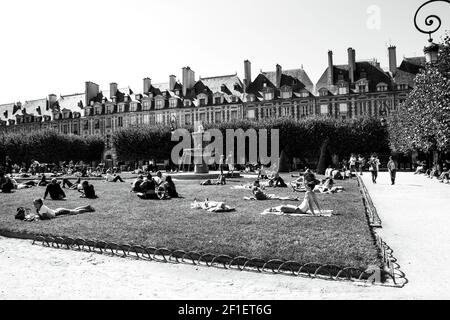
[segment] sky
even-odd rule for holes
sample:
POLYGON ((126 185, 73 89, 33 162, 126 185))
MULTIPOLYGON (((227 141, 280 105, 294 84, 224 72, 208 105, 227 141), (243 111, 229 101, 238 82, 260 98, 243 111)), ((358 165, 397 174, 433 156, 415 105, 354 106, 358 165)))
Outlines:
MULTIPOLYGON (((347 47, 355 48, 357 60, 377 58, 383 68, 388 66, 387 45, 397 45, 398 64, 405 57, 421 55, 429 37, 414 28, 414 13, 425 0, 276 0, 96 0, 7 0, 2 2, 0 13, 0 104, 42 98, 51 93, 62 95, 84 92, 84 81, 99 83, 101 89, 108 90, 110 82, 117 82, 121 88, 130 86, 135 92, 142 92, 142 78, 150 77, 153 83, 168 82, 169 75, 174 74, 181 80, 181 67, 190 66, 195 72, 196 78, 238 73, 242 80, 244 71, 243 61, 249 59, 252 64, 252 78, 262 71, 273 71, 278 63, 285 69, 304 68, 315 84, 327 66, 327 51, 333 50, 335 64, 347 64, 347 47)), ((426 13, 438 14, 442 20, 442 29, 433 36, 437 42, 450 27, 450 4, 440 1, 425 8, 418 23, 424 26, 426 13)))

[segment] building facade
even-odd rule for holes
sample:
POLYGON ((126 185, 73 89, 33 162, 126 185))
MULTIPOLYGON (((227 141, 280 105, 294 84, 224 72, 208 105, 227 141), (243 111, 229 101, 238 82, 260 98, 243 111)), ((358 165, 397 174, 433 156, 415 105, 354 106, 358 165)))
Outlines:
POLYGON ((333 51, 328 51, 328 66, 315 86, 303 68, 288 70, 283 70, 280 65, 276 65, 275 71, 261 72, 253 79, 251 73, 251 61, 244 61, 244 78, 242 82, 236 74, 196 79, 194 71, 189 67, 183 67, 181 83, 174 75, 170 75, 167 83, 153 84, 150 78, 143 79, 142 92, 135 92, 130 88, 119 88, 118 83, 111 83, 108 90, 100 90, 99 86, 92 82, 86 82, 84 93, 57 96, 53 94, 41 99, 0 105, 0 131, 13 132, 28 132, 45 129, 52 129, 62 133, 86 136, 96 134, 104 136, 106 149, 103 160, 116 161, 112 143, 112 134, 122 128, 138 125, 165 125, 175 127, 190 125, 195 122, 214 123, 243 119, 261 120, 286 117, 298 120, 309 117, 331 117, 341 119, 353 119, 366 116, 378 118, 388 117, 403 102, 414 85, 414 77, 425 64, 425 57, 404 58, 400 66, 397 67, 396 48, 392 46, 388 48, 389 54, 389 70, 383 70, 376 60, 357 61, 355 49, 348 48, 348 60, 346 64, 334 65, 333 60, 333 51))

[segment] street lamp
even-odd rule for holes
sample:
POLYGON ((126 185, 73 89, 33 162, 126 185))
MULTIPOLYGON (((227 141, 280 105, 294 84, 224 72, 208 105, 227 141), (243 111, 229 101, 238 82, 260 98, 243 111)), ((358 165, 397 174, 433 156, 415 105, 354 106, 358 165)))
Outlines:
POLYGON ((418 22, 417 24, 418 14, 421 9, 431 3, 438 2, 444 2, 450 5, 450 0, 430 0, 425 3, 419 7, 415 14, 414 21, 415 26, 418 31, 425 34, 429 34, 429 44, 424 48, 424 52, 426 59, 426 63, 432 63, 436 62, 438 58, 439 46, 438 44, 434 43, 432 38, 432 34, 439 30, 442 24, 440 17, 436 15, 430 15, 426 17, 425 21, 426 27, 432 27, 436 21, 438 25, 430 30, 425 30, 419 27, 418 22))

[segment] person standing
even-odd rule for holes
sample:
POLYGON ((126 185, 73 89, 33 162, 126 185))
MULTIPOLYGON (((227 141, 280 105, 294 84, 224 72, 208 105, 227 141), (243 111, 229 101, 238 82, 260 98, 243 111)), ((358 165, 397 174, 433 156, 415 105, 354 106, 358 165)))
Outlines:
POLYGON ((373 154, 369 161, 369 171, 371 172, 372 176, 372 180, 374 184, 378 183, 376 182, 378 175, 380 162, 377 156, 373 154))
POLYGON ((396 174, 397 170, 397 165, 395 161, 394 161, 392 157, 393 156, 389 157, 389 162, 387 163, 387 167, 390 174, 391 182, 392 185, 395 185, 396 174))
POLYGON ((361 176, 363 175, 363 171, 365 164, 365 158, 361 155, 359 155, 358 158, 357 163, 360 175, 361 176))
POLYGON ((352 154, 349 161, 350 173, 350 177, 351 177, 353 173, 356 177, 357 175, 356 169, 357 159, 355 154, 352 154))

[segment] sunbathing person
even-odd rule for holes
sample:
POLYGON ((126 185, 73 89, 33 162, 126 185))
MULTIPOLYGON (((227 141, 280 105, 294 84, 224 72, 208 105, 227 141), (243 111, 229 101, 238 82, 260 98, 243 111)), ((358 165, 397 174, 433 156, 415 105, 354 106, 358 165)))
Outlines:
POLYGON ((66 198, 66 196, 60 185, 58 184, 56 179, 52 179, 51 183, 48 185, 45 191, 44 197, 44 201, 46 199, 47 195, 50 195, 51 199, 54 200, 62 200, 66 198))
POLYGON ((324 193, 325 194, 329 194, 343 192, 344 190, 344 188, 340 186, 335 186, 334 183, 333 179, 329 178, 324 179, 321 184, 315 187, 314 192, 324 193))
MULTIPOLYGON (((74 209, 70 209, 60 208, 53 210, 49 208, 44 204, 42 199, 35 199, 33 202, 37 214, 40 220, 46 220, 55 218, 59 216, 68 215, 76 215, 89 212, 94 212, 95 210, 91 205, 80 207, 74 209)), ((25 220, 25 214, 22 216, 16 216, 16 219, 25 220)))
POLYGON ((257 187, 253 187, 252 192, 254 196, 255 197, 244 197, 244 200, 257 200, 261 201, 268 200, 273 200, 292 201, 299 201, 299 198, 287 197, 283 197, 272 194, 267 194, 259 188, 257 187))
POLYGON ((70 180, 65 178, 64 180, 63 178, 62 188, 65 188, 67 184, 68 189, 73 190, 81 190, 82 188, 81 181, 81 177, 79 177, 75 183, 70 182, 70 180))
POLYGON ((202 202, 198 202, 195 198, 193 203, 191 203, 191 208, 194 209, 201 209, 206 210, 210 212, 228 212, 233 211, 236 209, 230 207, 223 202, 209 201, 209 199, 204 199, 206 200, 202 202))
POLYGON ((46 177, 45 174, 43 174, 41 179, 38 184, 38 186, 47 186, 49 184, 47 180, 46 181, 46 177))
POLYGON ((319 215, 323 212, 317 200, 314 196, 314 193, 310 190, 305 193, 304 201, 298 206, 290 205, 284 205, 276 207, 270 208, 264 211, 264 213, 271 213, 294 214, 309 214, 316 215, 314 208, 314 203, 319 211, 319 215))
POLYGON ((124 180, 118 175, 114 176, 113 177, 112 172, 109 168, 106 173, 105 180, 107 182, 118 182, 116 181, 124 182, 124 180))
POLYGON ((96 195, 95 191, 94 186, 87 181, 84 181, 82 184, 82 189, 79 191, 83 194, 79 197, 82 198, 95 199, 99 198, 96 195))

